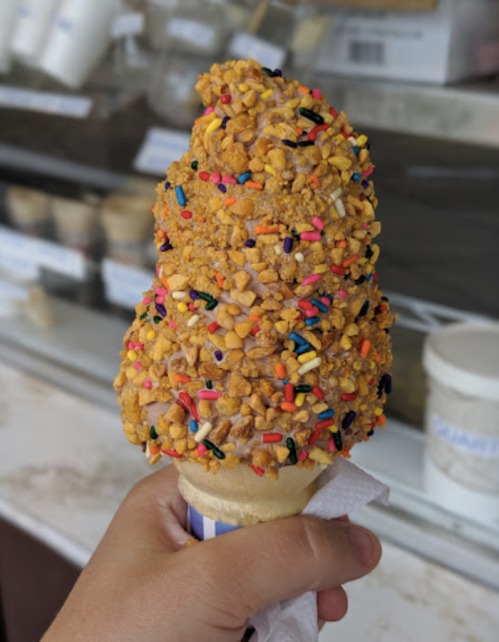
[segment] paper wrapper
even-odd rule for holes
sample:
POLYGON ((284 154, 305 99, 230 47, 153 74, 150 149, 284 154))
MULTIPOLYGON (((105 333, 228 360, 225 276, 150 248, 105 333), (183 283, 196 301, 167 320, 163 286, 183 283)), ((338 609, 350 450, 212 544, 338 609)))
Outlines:
MULTIPOLYGON (((301 491, 302 510, 286 513, 286 498, 278 502, 271 497, 264 509, 269 517, 281 504, 280 516, 295 514, 299 512, 327 519, 331 519, 349 514, 374 500, 388 505, 389 489, 370 475, 345 459, 339 458, 325 470, 307 471, 311 476, 298 475, 289 482, 297 484, 301 491)), ((274 604, 261 611, 252 619, 251 624, 255 630, 250 642, 312 642, 318 640, 317 593, 309 592, 297 598, 274 604)), ((231 507, 221 495, 223 488, 213 496, 213 506, 222 508, 218 512, 208 507, 208 493, 203 489, 197 496, 182 475, 185 464, 179 464, 178 468, 181 474, 179 488, 189 504, 189 518, 193 534, 200 539, 205 539, 229 532, 244 525, 245 520, 249 524, 255 523, 255 514, 261 508, 252 501, 253 515, 247 520, 241 517, 242 511, 237 512, 235 519, 229 518, 231 507), (224 522, 217 519, 224 514, 224 522), (205 509, 200 513, 200 503, 205 509)), ((258 488, 254 482, 282 484, 288 468, 280 469, 280 482, 257 478, 249 468, 238 467, 251 473, 255 477, 250 486, 258 488)), ((218 477, 205 472, 200 465, 188 464, 199 468, 194 473, 196 482, 199 473, 205 476, 207 484, 218 477)), ((236 487, 235 496, 240 491, 236 487)), ((245 480, 239 489, 244 488, 245 480)))

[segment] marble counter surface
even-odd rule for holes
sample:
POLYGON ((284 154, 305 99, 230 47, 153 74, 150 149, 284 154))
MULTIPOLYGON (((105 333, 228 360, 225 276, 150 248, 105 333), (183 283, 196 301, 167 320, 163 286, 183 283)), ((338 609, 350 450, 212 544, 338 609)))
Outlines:
MULTIPOLYGON (((2 365, 0 369, 0 515, 41 539, 77 564, 84 565, 93 551, 120 502, 132 484, 151 470, 137 449, 128 445, 122 433, 118 410, 112 413, 83 401, 45 383, 2 365)), ((349 614, 341 623, 326 626, 321 635, 321 642, 345 641, 360 642, 497 642, 499 627, 499 594, 487 589, 385 542, 382 563, 373 574, 347 587, 350 599, 349 614)))

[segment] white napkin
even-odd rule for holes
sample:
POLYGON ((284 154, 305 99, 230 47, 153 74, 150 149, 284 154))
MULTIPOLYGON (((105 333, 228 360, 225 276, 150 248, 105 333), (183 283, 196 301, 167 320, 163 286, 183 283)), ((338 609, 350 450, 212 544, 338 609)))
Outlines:
MULTIPOLYGON (((338 457, 336 465, 328 468, 318 477, 319 489, 302 513, 320 517, 324 519, 331 519, 345 515, 375 500, 387 505, 389 496, 389 488, 347 460, 338 457)), ((318 634, 317 596, 315 592, 309 592, 299 597, 274 604, 261 611, 252 619, 251 624, 255 630, 250 642, 318 642, 318 634)))

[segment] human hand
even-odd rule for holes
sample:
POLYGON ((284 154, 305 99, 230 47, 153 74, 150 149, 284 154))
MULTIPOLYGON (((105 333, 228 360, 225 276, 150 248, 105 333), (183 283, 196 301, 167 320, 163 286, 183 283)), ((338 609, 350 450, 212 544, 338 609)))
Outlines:
POLYGON ((381 556, 381 545, 372 533, 345 520, 328 521, 308 516, 296 516, 241 529, 191 546, 193 539, 185 530, 187 508, 177 489, 177 474, 172 465, 140 481, 126 497, 94 554, 42 642, 190 642, 197 639, 206 642, 240 642, 251 616, 269 604, 298 596, 310 590, 318 591, 318 613, 321 620, 334 621, 343 618, 347 609, 347 596, 341 585, 365 575, 375 568, 381 556))

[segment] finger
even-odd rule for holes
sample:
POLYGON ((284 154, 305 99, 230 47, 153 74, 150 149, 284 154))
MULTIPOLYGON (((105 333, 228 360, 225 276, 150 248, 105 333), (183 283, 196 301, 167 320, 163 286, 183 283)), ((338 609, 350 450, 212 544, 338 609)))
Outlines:
MULTIPOLYGON (((216 599, 212 599, 213 605, 218 601, 230 606, 234 614, 248 617, 268 604, 300 595, 310 590, 322 591, 366 575, 377 565, 381 555, 381 546, 374 534, 364 528, 337 521, 327 521, 308 516, 300 516, 275 521, 246 528, 206 541, 195 547, 192 553, 196 560, 197 578, 192 579, 199 584, 207 583, 218 587, 216 599)), ((214 597, 208 585, 204 590, 209 600, 214 597)))
POLYGON ((339 586, 331 589, 324 590, 319 592, 317 597, 318 611, 319 618, 328 622, 333 622, 341 620, 346 615, 348 608, 348 597, 343 587, 339 586))

